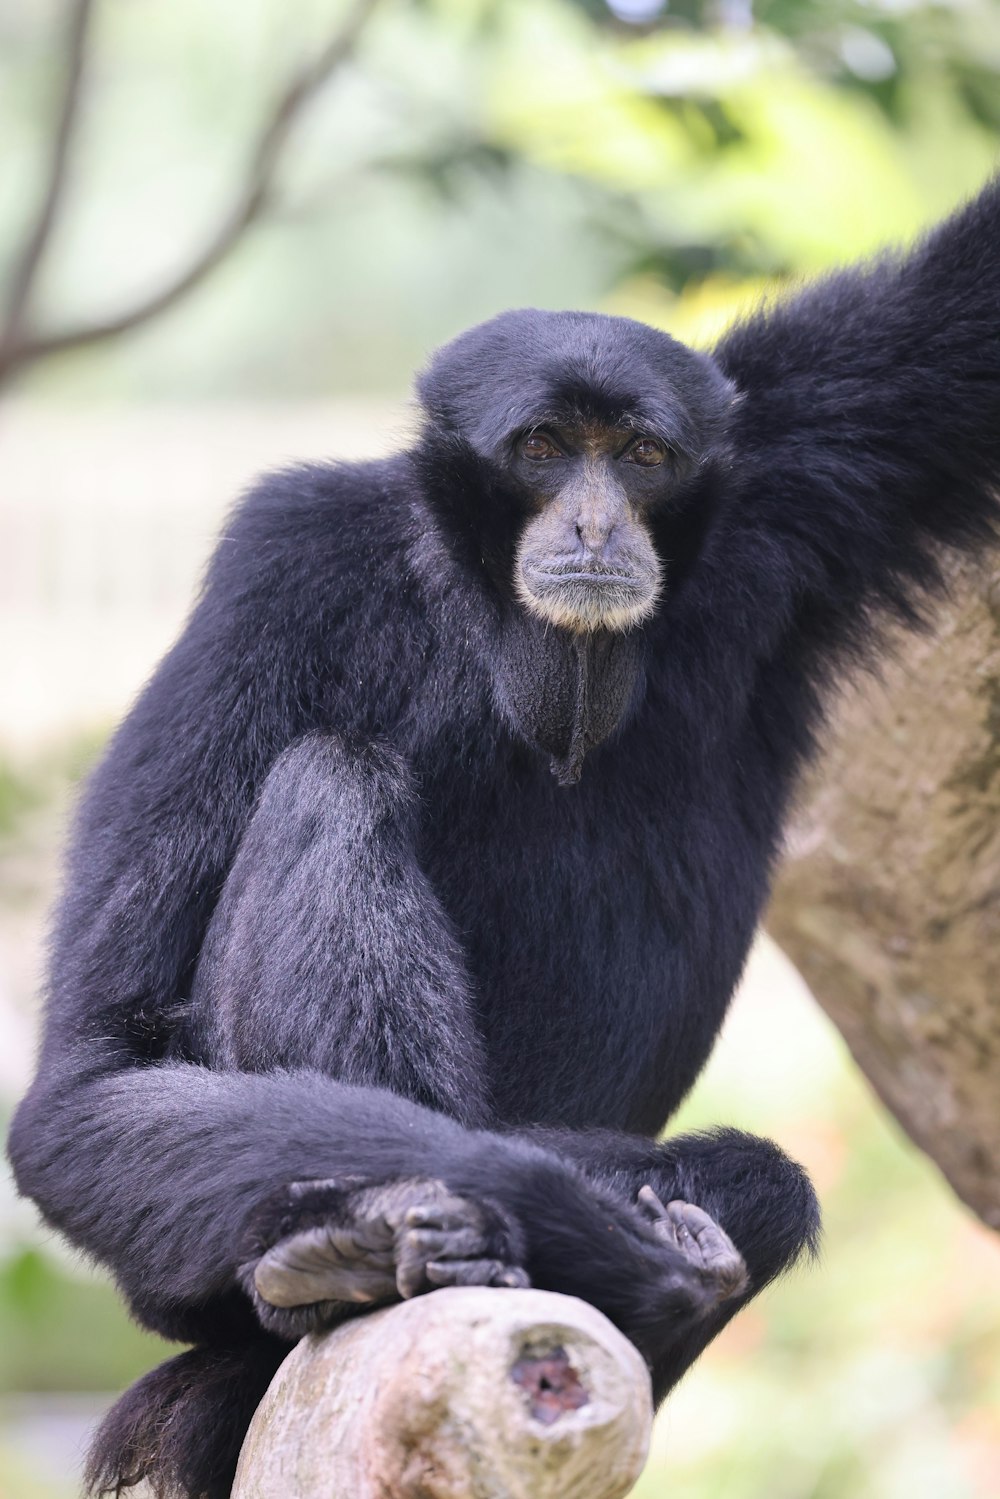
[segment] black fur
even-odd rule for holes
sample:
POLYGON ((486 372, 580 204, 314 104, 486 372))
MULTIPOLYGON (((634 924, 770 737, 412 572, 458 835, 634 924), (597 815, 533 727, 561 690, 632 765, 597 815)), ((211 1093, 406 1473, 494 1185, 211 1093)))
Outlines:
POLYGON ((434 1174, 454 1192, 493 1200, 519 1229, 532 1282, 586 1297, 612 1316, 646 1354, 661 1397, 738 1304, 695 1317, 634 1203, 641 1185, 704 1206, 743 1252, 753 1294, 815 1240, 818 1214, 808 1181, 773 1145, 731 1132, 650 1144, 699 1073, 718 1031, 762 908, 796 776, 813 746, 833 673, 871 647, 880 609, 917 619, 944 547, 980 548, 996 533, 1000 448, 1000 194, 995 183, 908 258, 836 276, 730 333, 710 361, 633 322, 571 314, 514 313, 465 335, 436 359, 420 384, 429 419, 415 450, 381 463, 305 467, 265 479, 233 515, 188 626, 114 739, 80 809, 54 941, 47 1023, 37 1079, 15 1118, 10 1147, 19 1183, 54 1226, 111 1268, 136 1315, 154 1329, 201 1344, 133 1389, 99 1435, 90 1477, 104 1493, 149 1476, 160 1493, 224 1499, 244 1426, 282 1347, 260 1330, 238 1277, 249 1240, 291 1181, 344 1174, 374 1182, 434 1174), (576 681, 552 652, 574 647, 526 621, 510 590, 510 561, 526 502, 505 468, 506 442, 522 423, 569 408, 586 417, 649 423, 679 455, 676 489, 647 519, 666 575, 662 601, 629 650, 629 685, 594 722, 581 784, 561 789, 537 743, 562 743, 537 680, 576 681))
POLYGON ((228 1495, 244 1434, 255 1410, 289 1347, 281 1340, 263 1337, 231 1347, 193 1347, 150 1372, 132 1386, 106 1416, 96 1435, 85 1473, 86 1486, 97 1493, 119 1496, 152 1473, 161 1492, 228 1495))

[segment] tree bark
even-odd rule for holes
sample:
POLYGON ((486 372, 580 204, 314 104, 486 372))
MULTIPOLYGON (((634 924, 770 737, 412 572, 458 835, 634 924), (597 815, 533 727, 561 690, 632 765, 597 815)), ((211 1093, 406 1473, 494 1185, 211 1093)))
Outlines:
POLYGON ((931 635, 896 637, 894 653, 878 681, 868 680, 843 699, 829 751, 806 792, 766 924, 842 1032, 859 1066, 916 1143, 937 1163, 958 1195, 990 1226, 1000 1229, 1000 570, 984 571, 965 564, 952 572, 949 598, 931 635))
POLYGON ((304 1339, 286 1359, 254 1417, 243 1448, 232 1499, 618 1499, 632 1488, 645 1462, 652 1416, 649 1374, 639 1353, 599 1312, 579 1300, 538 1291, 455 1288, 435 1292, 348 1323, 330 1333, 304 1339))

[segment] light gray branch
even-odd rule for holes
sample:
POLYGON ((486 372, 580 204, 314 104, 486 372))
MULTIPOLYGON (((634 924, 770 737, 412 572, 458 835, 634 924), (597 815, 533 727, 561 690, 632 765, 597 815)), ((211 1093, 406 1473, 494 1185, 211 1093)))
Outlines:
POLYGON ((622 1499, 635 1484, 645 1461, 652 1416, 649 1373, 639 1353, 597 1310, 578 1300, 535 1290, 455 1288, 432 1292, 300 1343, 281 1367, 256 1414, 244 1444, 232 1499, 386 1499, 594 1499, 622 1499))

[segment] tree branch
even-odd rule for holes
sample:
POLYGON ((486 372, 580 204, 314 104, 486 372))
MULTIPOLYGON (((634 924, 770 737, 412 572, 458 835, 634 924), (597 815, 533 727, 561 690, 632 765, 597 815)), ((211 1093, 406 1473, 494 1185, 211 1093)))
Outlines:
POLYGON ((48 334, 37 334, 15 340, 6 357, 7 370, 24 367, 46 357, 102 342, 124 333, 162 314, 200 284, 227 258, 268 205, 276 174, 295 123, 308 103, 349 56, 378 0, 357 0, 344 23, 330 39, 320 54, 287 84, 261 130, 248 164, 244 184, 230 211, 200 251, 163 286, 133 306, 107 318, 48 334))
POLYGON ((949 592, 932 634, 900 635, 881 675, 844 694, 833 736, 804 803, 765 924, 795 963, 878 1093, 916 1143, 937 1163, 958 1195, 991 1227, 1000 1229, 1000 766, 1000 567, 968 562, 952 567, 949 592))
POLYGON ((11 275, 3 328, 0 338, 0 369, 7 363, 10 352, 18 343, 34 284, 63 203, 71 148, 78 121, 84 71, 95 0, 75 0, 68 14, 65 48, 65 74, 47 170, 44 174, 44 189, 37 213, 11 275))
POLYGON ((624 1499, 643 1469, 652 1418, 649 1374, 641 1357, 620 1332, 590 1305, 572 1298, 534 1290, 451 1287, 351 1321, 328 1334, 305 1338, 285 1360, 257 1411, 243 1447, 232 1499, 320 1499, 333 1494, 363 1499, 521 1499, 529 1494, 535 1499, 624 1499))

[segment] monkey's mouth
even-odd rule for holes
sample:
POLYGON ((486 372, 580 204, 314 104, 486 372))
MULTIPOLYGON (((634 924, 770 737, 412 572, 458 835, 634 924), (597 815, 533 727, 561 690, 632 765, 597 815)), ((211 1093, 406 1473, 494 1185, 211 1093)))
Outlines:
POLYGON ((627 630, 645 619, 655 607, 659 589, 659 577, 620 568, 611 569, 605 566, 573 564, 553 567, 537 567, 524 560, 517 569, 515 582, 520 599, 531 612, 553 624, 576 631, 627 630))
POLYGON ((579 582, 592 586, 609 586, 616 585, 626 587, 636 586, 637 581, 634 574, 616 571, 594 566, 580 566, 537 571, 534 577, 555 584, 562 582, 579 582))

